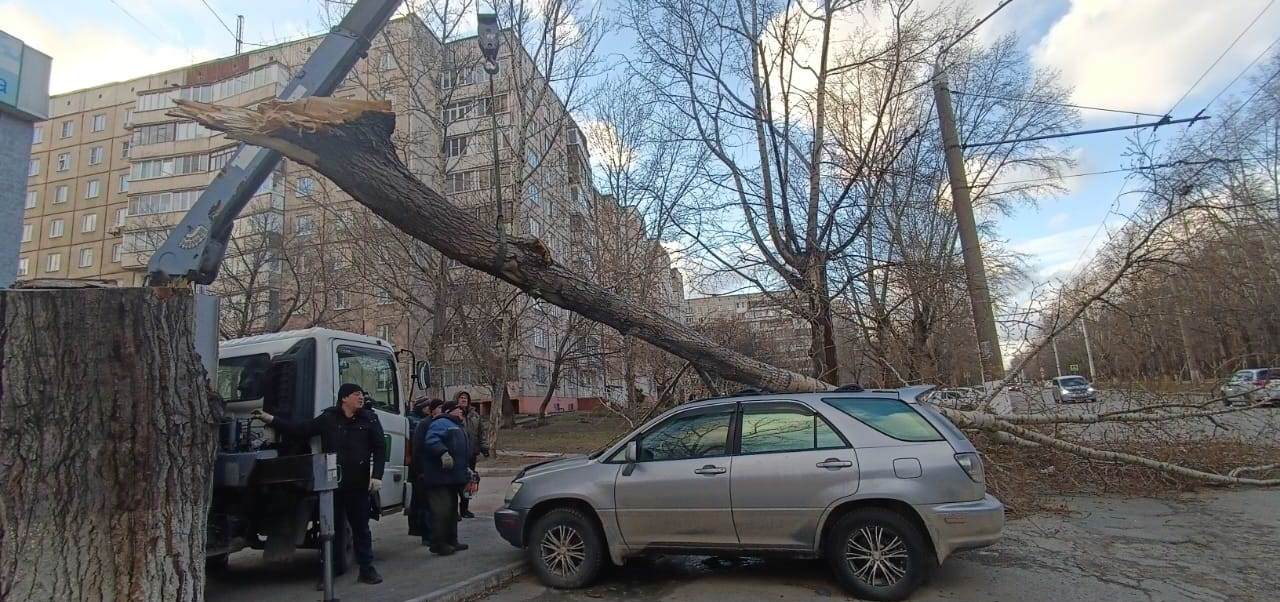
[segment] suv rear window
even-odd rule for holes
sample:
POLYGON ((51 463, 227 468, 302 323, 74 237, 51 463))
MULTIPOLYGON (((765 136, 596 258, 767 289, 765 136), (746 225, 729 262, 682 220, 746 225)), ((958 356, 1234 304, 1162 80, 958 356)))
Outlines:
POLYGON ((883 434, 899 440, 911 442, 942 441, 943 437, 929 422, 906 403, 896 399, 882 398, 869 398, 843 397, 841 398, 823 398, 824 402, 883 434))

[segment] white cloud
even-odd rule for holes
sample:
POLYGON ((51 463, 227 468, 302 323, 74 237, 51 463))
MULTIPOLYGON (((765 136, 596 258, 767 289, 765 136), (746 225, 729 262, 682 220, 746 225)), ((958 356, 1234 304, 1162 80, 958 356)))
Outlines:
MULTIPOLYGON (((1075 88, 1074 101, 1083 104, 1160 113, 1169 109, 1265 5, 1264 0, 1233 0, 1229 2, 1206 2, 1202 0, 1073 0, 1068 11, 1031 50, 1035 63, 1060 70, 1066 84, 1075 88)), ((1215 93, 1269 43, 1280 22, 1280 11, 1270 11, 1195 90, 1201 100, 1215 93)), ((1194 113, 1200 107, 1180 106, 1179 113, 1194 113)))
POLYGON ((0 6, 0 21, 7 32, 20 38, 28 45, 53 57, 50 90, 55 94, 116 81, 121 81, 214 58, 220 55, 212 49, 201 47, 187 48, 164 44, 135 29, 116 29, 85 21, 56 19, 31 13, 17 5, 0 6))
POLYGON ((1067 276, 1073 268, 1087 264, 1089 259, 1107 239, 1106 234, 1098 231, 1098 223, 1070 229, 1015 243, 1012 246, 1015 251, 1031 256, 1037 281, 1046 281, 1052 278, 1067 276))
POLYGON ((1071 216, 1068 213, 1060 212, 1051 217, 1048 222, 1048 227, 1052 230, 1056 230, 1062 227, 1069 221, 1071 216))

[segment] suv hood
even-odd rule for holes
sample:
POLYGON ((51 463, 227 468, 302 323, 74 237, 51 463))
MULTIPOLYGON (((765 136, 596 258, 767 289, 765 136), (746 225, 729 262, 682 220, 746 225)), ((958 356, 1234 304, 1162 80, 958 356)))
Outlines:
POLYGON ((542 462, 525 467, 521 472, 517 474, 516 480, 545 474, 561 470, 575 468, 589 464, 592 461, 585 455, 575 455, 562 458, 542 462))

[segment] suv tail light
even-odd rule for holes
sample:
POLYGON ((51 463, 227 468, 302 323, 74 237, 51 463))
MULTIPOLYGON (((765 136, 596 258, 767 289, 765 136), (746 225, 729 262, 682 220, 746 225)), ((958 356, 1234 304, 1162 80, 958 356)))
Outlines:
POLYGON ((964 453, 958 453, 954 456, 957 463, 973 481, 980 484, 984 484, 984 475, 982 463, 979 454, 972 452, 966 452, 964 453))

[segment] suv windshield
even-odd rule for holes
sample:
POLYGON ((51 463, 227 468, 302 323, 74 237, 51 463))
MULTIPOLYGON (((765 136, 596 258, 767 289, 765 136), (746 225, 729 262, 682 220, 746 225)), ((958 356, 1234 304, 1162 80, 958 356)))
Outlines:
POLYGON ((1239 382, 1248 381, 1254 380, 1254 370, 1244 370, 1236 373, 1232 376, 1231 380, 1235 382, 1239 382))
POLYGON ((1087 380, 1077 377, 1072 378, 1064 378, 1059 380, 1060 386, 1065 387, 1083 387, 1088 385, 1087 380))

